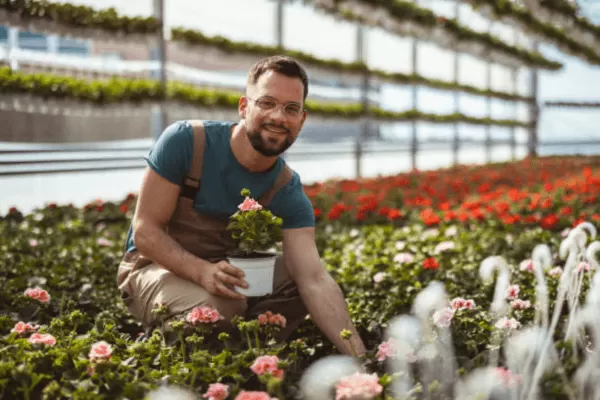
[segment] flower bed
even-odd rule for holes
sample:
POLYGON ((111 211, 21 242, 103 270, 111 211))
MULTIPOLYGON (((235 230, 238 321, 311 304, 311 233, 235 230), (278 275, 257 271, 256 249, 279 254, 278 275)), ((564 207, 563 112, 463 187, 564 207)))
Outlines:
MULTIPOLYGON (((523 329, 535 318, 536 286, 532 253, 538 243, 548 244, 553 256, 544 271, 552 311, 563 264, 557 251, 567 232, 584 219, 599 227, 600 157, 572 158, 527 160, 515 163, 407 174, 373 180, 332 182, 306 187, 319 215, 318 247, 329 271, 340 284, 348 301, 350 313, 370 351, 361 361, 369 375, 339 381, 339 393, 366 389, 382 398, 389 395, 394 377, 385 366, 395 353, 395 342, 384 335, 393 316, 410 313, 417 298, 434 280, 443 283, 447 294, 447 306, 432 316, 435 328, 450 331, 459 375, 488 364, 496 341, 523 329), (479 276, 480 265, 488 256, 504 256, 512 275, 504 297, 509 308, 505 319, 493 317, 490 310, 496 287, 479 276)), ((259 391, 281 399, 295 398, 303 372, 315 361, 335 352, 309 318, 289 343, 278 343, 271 339, 285 320, 282 316, 265 314, 254 321, 237 321, 238 330, 229 335, 211 335, 211 325, 220 318, 213 310, 198 308, 173 325, 174 335, 163 337, 157 330, 145 336, 123 306, 116 288, 116 272, 136 198, 132 194, 119 203, 95 201, 82 208, 51 204, 26 216, 14 209, 0 219, 0 398, 22 399, 95 398, 140 398, 163 383, 186 386, 201 395, 210 392, 214 398, 260 398, 244 392, 259 391)), ((563 310, 555 339, 568 378, 582 362, 585 351, 577 348, 578 359, 572 358, 573 350, 563 341, 562 322, 569 314, 563 310)), ((543 376, 540 398, 561 398, 573 387, 562 382, 563 371, 559 367, 543 376)), ((577 270, 585 290, 591 281, 587 271, 596 266, 594 259, 581 259, 577 270)), ((503 378, 512 378, 511 371, 499 370, 503 378)), ((498 365, 508 365, 501 355, 498 365)))

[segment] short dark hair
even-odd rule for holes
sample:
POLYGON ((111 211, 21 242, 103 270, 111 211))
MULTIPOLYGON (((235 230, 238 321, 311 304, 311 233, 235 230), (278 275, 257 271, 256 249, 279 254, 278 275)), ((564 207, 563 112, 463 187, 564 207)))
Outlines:
POLYGON ((268 71, 274 71, 280 73, 289 77, 298 78, 301 80, 304 86, 304 100, 306 100, 308 93, 308 77, 306 71, 293 57, 277 55, 264 58, 255 63, 248 72, 248 83, 256 84, 261 75, 268 71))

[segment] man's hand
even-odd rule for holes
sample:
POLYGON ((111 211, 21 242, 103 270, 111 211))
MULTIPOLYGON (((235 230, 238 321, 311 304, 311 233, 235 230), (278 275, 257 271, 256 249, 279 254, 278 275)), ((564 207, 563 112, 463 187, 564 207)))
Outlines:
POLYGON ((234 290, 234 285, 243 288, 248 288, 247 282, 243 279, 245 275, 242 270, 229 264, 226 260, 215 263, 208 263, 196 269, 196 273, 192 277, 194 281, 207 290, 211 294, 234 299, 246 299, 246 296, 239 293, 234 290))

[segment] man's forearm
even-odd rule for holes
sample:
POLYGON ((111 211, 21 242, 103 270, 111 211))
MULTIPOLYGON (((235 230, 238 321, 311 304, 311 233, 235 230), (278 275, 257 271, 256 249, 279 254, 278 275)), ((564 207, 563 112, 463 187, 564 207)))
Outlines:
POLYGON ((308 310, 313 320, 321 330, 334 344, 342 353, 349 355, 353 355, 353 350, 359 356, 365 353, 364 345, 353 324, 349 316, 346 303, 341 290, 338 285, 328 273, 323 273, 319 280, 302 285, 301 283, 298 288, 304 303, 308 310), (352 336, 349 341, 341 338, 340 333, 345 329, 352 331, 352 336))
POLYGON ((161 228, 148 225, 144 226, 142 225, 136 231, 134 238, 135 245, 139 252, 151 260, 185 279, 193 280, 193 269, 201 267, 199 264, 206 261, 195 256, 187 251, 165 231, 161 228))

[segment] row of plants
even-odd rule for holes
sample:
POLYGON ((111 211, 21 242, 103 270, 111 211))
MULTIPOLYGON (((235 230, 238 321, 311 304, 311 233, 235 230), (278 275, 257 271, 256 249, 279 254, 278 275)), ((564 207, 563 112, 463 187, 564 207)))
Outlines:
MULTIPOLYGON (((71 5, 51 2, 46 0, 0 0, 0 9, 13 13, 17 13, 25 20, 47 20, 74 27, 85 27, 123 33, 155 33, 159 30, 156 18, 133 18, 120 16, 112 9, 97 11, 89 7, 71 5)), ((410 22, 419 24, 427 28, 438 26, 443 28, 457 40, 478 43, 518 60, 525 65, 532 67, 556 70, 562 67, 560 63, 548 60, 539 53, 529 51, 509 45, 498 38, 486 33, 479 33, 461 25, 456 21, 438 17, 433 12, 407 1, 396 0, 392 2, 376 0, 360 0, 369 4, 385 7, 400 22, 410 22)), ((360 16, 353 16, 349 13, 339 9, 339 4, 346 0, 336 0, 333 10, 343 16, 353 20, 361 20, 360 16)))
POLYGON ((430 226, 458 223, 504 224, 508 230, 516 231, 533 227, 540 227, 558 232, 569 227, 576 221, 589 220, 595 223, 600 223, 600 210, 597 205, 599 200, 600 180, 595 172, 600 166, 600 157, 583 157, 529 158, 520 162, 491 164, 485 167, 473 166, 459 166, 432 172, 415 172, 373 179, 332 181, 305 186, 305 191, 313 203, 318 220, 325 224, 335 223, 367 224, 394 221, 399 224, 420 223, 430 226))
POLYGON ((338 72, 361 73, 366 73, 396 84, 419 85, 437 89, 461 92, 506 100, 530 102, 533 97, 489 89, 478 88, 474 86, 425 77, 415 73, 409 74, 372 69, 362 62, 353 62, 349 63, 334 59, 323 59, 301 51, 292 50, 277 46, 271 46, 246 42, 235 42, 221 36, 208 36, 199 31, 182 28, 172 28, 171 40, 175 42, 181 42, 191 46, 195 45, 213 47, 228 53, 241 53, 256 56, 265 56, 285 54, 311 66, 319 67, 338 72))
MULTIPOLYGON (((70 205, 48 204, 26 215, 14 208, 0 218, 0 394, 1 399, 89 399, 142 398, 151 393, 175 397, 174 386, 184 388, 198 399, 294 399, 306 385, 300 380, 313 363, 337 352, 308 317, 288 342, 278 342, 274 335, 285 323, 285 316, 267 313, 254 320, 235 319, 235 331, 225 333, 214 330, 218 314, 209 309, 195 309, 184 319, 170 322, 174 334, 165 336, 158 330, 145 332, 124 308, 114 279, 136 203, 135 193, 118 202, 96 200, 79 209, 70 205)), ((562 213, 559 224, 518 227, 493 214, 482 219, 444 220, 432 226, 411 213, 381 222, 349 219, 320 220, 317 230, 317 243, 326 268, 342 288, 352 318, 369 351, 357 359, 363 373, 341 377, 322 398, 349 400, 360 394, 362 399, 392 399, 392 384, 403 377, 388 366, 401 355, 417 368, 410 383, 411 399, 451 397, 435 392, 444 388, 440 381, 429 381, 417 371, 436 362, 449 362, 431 354, 432 346, 423 346, 420 351, 389 339, 385 332, 396 315, 408 314, 433 282, 443 283, 447 298, 444 308, 428 316, 432 336, 425 335, 420 339, 431 344, 448 333, 458 379, 463 379, 480 367, 491 366, 504 388, 529 382, 507 367, 512 354, 491 361, 506 339, 518 335, 536 320, 537 285, 532 251, 538 243, 548 245, 552 257, 543 268, 551 311, 554 307, 565 259, 557 255, 565 233, 560 230, 580 224, 579 213, 562 213), (501 320, 490 311, 496 286, 479 276, 480 264, 493 254, 505 258, 510 283, 503 302, 509 309, 501 320)), ((481 198, 500 191, 529 206, 509 210, 528 216, 528 209, 557 210, 582 204, 600 193, 600 157, 559 158, 555 157, 479 167, 412 173, 368 181, 331 181, 321 186, 324 195, 346 199, 356 187, 362 197, 388 190, 387 204, 398 211, 415 206, 387 189, 392 184, 406 192, 420 193, 420 203, 438 203, 442 194, 439 184, 454 177, 455 187, 446 186, 445 201, 450 209, 466 205, 465 198, 481 198), (564 192, 546 208, 546 196, 562 182, 564 192)), ((560 327, 553 341, 563 367, 545 372, 540 385, 540 398, 566 399, 576 389, 570 380, 590 349, 563 340, 560 327)), ((597 260, 578 258, 577 275, 582 282, 581 299, 586 295, 597 260)), ((558 327, 566 326, 569 311, 561 313, 558 327)), ((316 390, 323 383, 324 375, 311 382, 316 390)), ((169 310, 156 306, 155 313, 161 317, 169 310)), ((305 187, 314 200, 316 186, 305 187)), ((348 331, 339 334, 348 339, 348 331)))
MULTIPOLYGON (((596 37, 600 38, 600 27, 585 17, 580 15, 579 7, 577 3, 566 0, 534 0, 543 8, 554 12, 561 17, 567 18, 571 20, 576 28, 592 33, 596 37)), ((529 7, 529 1, 524 4, 529 7)))
POLYGON ((590 47, 583 42, 569 35, 567 30, 558 27, 551 24, 540 21, 537 16, 526 8, 515 3, 496 0, 468 0, 468 3, 473 5, 475 9, 480 8, 484 8, 491 13, 493 17, 499 20, 509 21, 519 26, 522 30, 552 43, 566 53, 579 58, 593 65, 600 65, 600 53, 594 48, 590 47))
POLYGON ((121 15, 113 8, 97 10, 91 7, 66 3, 58 3, 45 0, 0 0, 0 9, 16 16, 25 23, 47 22, 56 23, 68 28, 83 29, 93 29, 105 31, 111 34, 125 35, 136 34, 144 35, 149 34, 156 34, 161 30, 158 21, 153 17, 130 17, 121 15))
MULTIPOLYGON (((94 81, 44 74, 26 74, 14 71, 7 67, 1 67, 0 72, 0 93, 13 95, 17 94, 38 96, 45 99, 85 101, 99 105, 103 105, 127 102, 140 104, 146 102, 159 101, 165 99, 196 106, 212 108, 237 108, 240 93, 201 88, 177 82, 168 82, 166 94, 161 90, 160 83, 155 80, 112 79, 107 81, 94 81)), ((473 117, 458 113, 446 115, 436 115, 414 110, 402 112, 392 112, 374 106, 367 109, 370 117, 381 120, 394 121, 413 121, 417 120, 444 123, 460 122, 479 125, 494 125, 512 127, 527 127, 528 123, 512 120, 473 117)), ((349 118, 357 118, 364 114, 362 104, 333 104, 307 100, 305 107, 309 112, 326 117, 349 118)))
MULTIPOLYGON (((401 0, 357 0, 362 5, 384 9, 397 24, 396 32, 400 34, 405 34, 403 27, 410 23, 432 32, 436 27, 441 29, 447 34, 436 38, 428 36, 423 37, 443 41, 446 48, 446 41, 450 38, 454 44, 453 48, 457 47, 468 52, 470 48, 475 56, 487 57, 502 64, 507 56, 531 68, 536 68, 552 70, 558 70, 562 68, 562 64, 548 59, 538 52, 511 45, 486 32, 478 32, 462 25, 456 20, 437 16, 430 10, 418 7, 415 3, 401 0), (470 47, 459 47, 464 43, 469 43, 470 47), (481 50, 475 50, 476 46, 481 46, 481 50)), ((374 17, 374 11, 356 12, 351 8, 354 3, 349 3, 348 0, 335 0, 331 2, 326 2, 322 0, 310 0, 315 6, 346 20, 353 21, 358 21, 366 24, 378 26, 388 29, 380 19, 374 17)))

